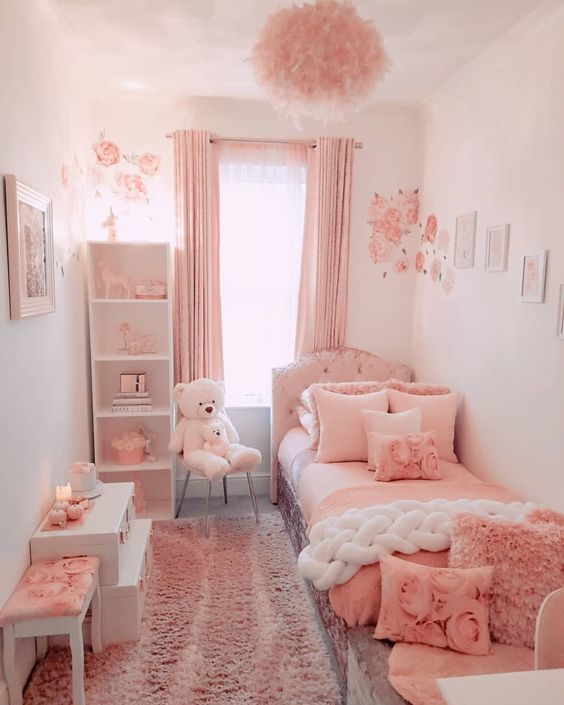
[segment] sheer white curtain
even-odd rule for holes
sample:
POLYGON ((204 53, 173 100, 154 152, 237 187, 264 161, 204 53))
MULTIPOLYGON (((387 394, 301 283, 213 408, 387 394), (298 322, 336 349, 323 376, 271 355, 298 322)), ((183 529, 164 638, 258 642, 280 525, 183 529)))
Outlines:
POLYGON ((219 143, 220 263, 224 372, 228 401, 232 404, 269 403, 272 367, 285 365, 293 361, 305 206, 307 148, 303 145, 286 145, 234 142, 219 143))

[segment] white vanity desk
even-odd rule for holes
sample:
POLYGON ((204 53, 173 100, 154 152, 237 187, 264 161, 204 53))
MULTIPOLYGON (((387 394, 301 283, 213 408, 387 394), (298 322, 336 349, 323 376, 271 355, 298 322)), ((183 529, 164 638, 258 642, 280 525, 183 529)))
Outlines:
POLYGON ((437 685, 447 705, 564 705, 564 669, 552 669, 458 677, 437 679, 437 685))

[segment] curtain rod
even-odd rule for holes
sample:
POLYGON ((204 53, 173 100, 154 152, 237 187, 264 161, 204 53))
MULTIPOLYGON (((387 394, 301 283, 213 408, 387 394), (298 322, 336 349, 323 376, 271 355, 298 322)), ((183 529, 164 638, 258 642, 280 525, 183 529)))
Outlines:
MULTIPOLYGON (((314 148, 318 145, 315 140, 276 139, 260 138, 234 138, 212 137, 210 139, 210 143, 229 142, 241 142, 256 143, 279 144, 299 144, 314 148)), ((355 142, 354 145, 355 149, 363 149, 363 142, 355 142)), ((165 138, 173 138, 173 133, 167 133, 165 138)))

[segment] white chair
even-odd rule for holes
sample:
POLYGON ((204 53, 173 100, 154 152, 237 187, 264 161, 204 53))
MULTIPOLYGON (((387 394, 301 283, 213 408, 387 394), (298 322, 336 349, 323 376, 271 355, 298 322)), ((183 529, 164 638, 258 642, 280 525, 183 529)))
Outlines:
MULTIPOLYGON (((182 492, 177 505, 176 516, 178 518, 186 494, 188 482, 192 473, 201 477, 205 476, 198 471, 187 467, 184 463, 181 453, 178 458, 185 468, 186 473, 182 492)), ((246 473, 249 491, 256 522, 258 523, 259 519, 258 506, 254 489, 252 477, 252 471, 246 473)), ((208 486, 205 498, 205 514, 204 521, 206 537, 209 537, 209 504, 212 491, 212 480, 207 480, 208 486)), ((227 505, 228 500, 227 495, 227 476, 232 473, 228 473, 222 476, 224 501, 227 505)))
POLYGON ((87 557, 80 557, 35 563, 29 567, 4 607, 0 613, 0 625, 3 629, 3 663, 9 698, 9 705, 22 705, 22 690, 15 666, 16 638, 37 637, 38 658, 43 658, 47 651, 48 635, 69 634, 72 659, 72 692, 74 705, 85 705, 84 680, 84 659, 82 625, 89 606, 92 606, 91 634, 93 652, 102 650, 101 625, 101 601, 98 578, 99 559, 87 557))
POLYGON ((536 622, 534 664, 535 669, 545 669, 564 668, 564 587, 554 591, 547 596, 540 607, 536 622))

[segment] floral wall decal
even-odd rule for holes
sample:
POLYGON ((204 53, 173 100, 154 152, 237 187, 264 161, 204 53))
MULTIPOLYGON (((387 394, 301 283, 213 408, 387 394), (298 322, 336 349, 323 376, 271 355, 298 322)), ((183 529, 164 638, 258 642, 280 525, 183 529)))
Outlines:
POLYGON ((450 240, 448 229, 444 228, 439 229, 436 215, 432 212, 426 219, 425 227, 420 240, 420 248, 415 257, 414 266, 416 272, 425 275, 429 274, 430 280, 434 283, 441 283, 445 294, 450 294, 454 286, 454 272, 450 267, 444 272, 444 267, 446 263, 450 240))
MULTIPOLYGON (((158 223, 168 222, 168 218, 163 218, 163 209, 169 204, 163 191, 162 174, 162 156, 149 149, 137 149, 135 144, 126 143, 127 135, 121 139, 113 139, 106 135, 106 131, 102 129, 98 134, 97 139, 92 145, 91 158, 87 174, 89 205, 89 223, 91 228, 90 237, 103 237, 101 224, 109 211, 120 221, 120 239, 148 239, 151 232, 151 237, 158 239, 158 223)), ((160 236, 170 238, 169 230, 160 236)))
POLYGON ((389 270, 398 273, 406 272, 409 268, 409 262, 405 246, 404 239, 411 231, 412 227, 417 224, 419 215, 419 200, 418 189, 405 191, 400 189, 397 194, 387 198, 375 192, 368 208, 368 222, 371 227, 371 234, 368 249, 369 255, 375 264, 383 265, 382 277, 386 278, 389 270))

